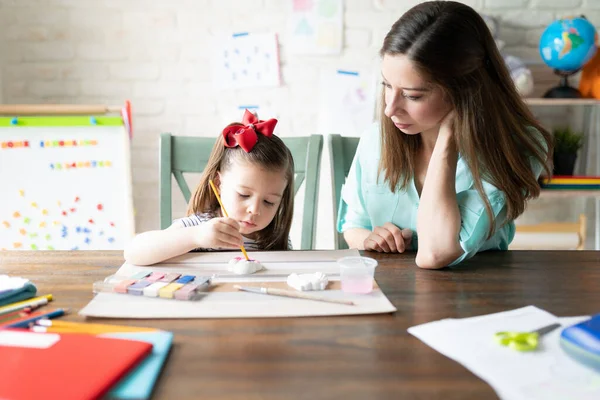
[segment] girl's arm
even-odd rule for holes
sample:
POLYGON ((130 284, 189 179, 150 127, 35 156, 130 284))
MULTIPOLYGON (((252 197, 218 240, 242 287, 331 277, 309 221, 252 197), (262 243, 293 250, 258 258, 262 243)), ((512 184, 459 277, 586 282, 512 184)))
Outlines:
POLYGON ((459 235, 461 227, 461 217, 456 198, 455 182, 458 154, 451 129, 447 129, 442 125, 429 164, 422 192, 417 215, 417 233, 419 241, 416 263, 420 268, 435 269, 445 267, 460 256, 464 252, 459 242, 459 235))
POLYGON ((213 248, 234 249, 243 244, 243 239, 239 231, 239 223, 231 218, 215 218, 196 226, 184 227, 173 225, 166 229, 145 232, 136 236, 124 251, 124 258, 129 263, 137 265, 148 265, 157 263, 186 253, 197 248, 213 248))
POLYGON ((184 254, 198 247, 195 238, 198 236, 192 231, 197 230, 202 226, 182 227, 171 225, 168 229, 162 230, 149 231, 136 235, 132 241, 126 248, 124 252, 124 258, 128 263, 138 265, 151 265, 179 255, 184 254))

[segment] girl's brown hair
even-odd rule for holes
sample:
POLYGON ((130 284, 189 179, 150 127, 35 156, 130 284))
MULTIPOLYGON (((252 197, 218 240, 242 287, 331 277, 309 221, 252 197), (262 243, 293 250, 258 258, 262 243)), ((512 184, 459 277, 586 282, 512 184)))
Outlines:
MULTIPOLYGON (((222 134, 217 138, 199 184, 188 205, 187 216, 202 213, 218 214, 220 206, 209 184, 209 180, 216 181, 217 173, 226 171, 231 167, 234 161, 241 161, 262 167, 269 170, 284 170, 287 183, 279 207, 274 218, 268 226, 257 233, 257 246, 264 250, 288 250, 288 239, 293 215, 294 197, 294 161, 290 151, 280 138, 274 135, 267 137, 259 133, 257 142, 250 152, 246 152, 240 147, 226 147, 222 134)), ((229 126, 244 126, 244 125, 236 123, 229 126)))
MULTIPOLYGON (((406 55, 425 79, 441 89, 455 111, 454 133, 459 152, 466 162, 472 174, 475 188, 484 201, 491 222, 494 218, 489 201, 483 190, 482 178, 505 193, 507 209, 506 221, 513 220, 524 211, 527 200, 539 196, 540 188, 532 168, 532 160, 544 164, 549 177, 552 146, 551 136, 535 119, 518 93, 486 23, 478 13, 468 6, 454 1, 433 1, 419 4, 404 14, 392 27, 386 36, 380 52, 381 56, 406 55)), ((384 113, 385 101, 382 93, 380 104, 382 155, 379 167, 392 191, 406 186, 414 176, 414 166, 416 155, 421 145, 421 135, 404 135, 384 113)), ((488 235, 492 235, 495 228, 492 222, 488 235)))

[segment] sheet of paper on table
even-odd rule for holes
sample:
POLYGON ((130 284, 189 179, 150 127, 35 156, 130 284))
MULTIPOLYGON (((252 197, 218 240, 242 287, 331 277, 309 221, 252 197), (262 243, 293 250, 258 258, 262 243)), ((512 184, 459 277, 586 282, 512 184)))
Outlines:
POLYGON ((569 357, 561 348, 559 343, 560 333, 563 328, 578 323, 590 317, 559 318, 534 306, 528 306, 523 308, 494 314, 462 319, 446 319, 415 326, 408 329, 410 333, 444 355, 460 363, 492 386, 500 398, 506 400, 561 400, 565 399, 594 400, 600 399, 600 375, 592 370, 581 365, 569 357), (537 350, 528 352, 519 352, 499 344, 494 340, 494 333, 501 331, 518 331, 529 332, 556 322, 560 323, 562 327, 540 337, 540 346, 537 350))
MULTIPOLYGON (((198 301, 179 301, 111 293, 99 293, 79 314, 86 316, 116 318, 230 318, 297 317, 389 313, 397 311, 381 290, 377 287, 371 294, 346 294, 340 290, 329 290, 317 292, 320 296, 354 301, 355 306, 234 291, 228 292, 217 291, 208 293, 198 301)), ((327 274, 330 281, 339 281, 339 268, 335 260, 343 257, 360 255, 356 249, 348 250, 249 252, 250 257, 259 260, 267 269, 254 274, 242 276, 228 271, 228 262, 240 254, 236 252, 207 252, 186 254, 149 267, 138 266, 125 263, 115 274, 127 277, 142 271, 168 271, 191 275, 202 276, 214 275, 213 281, 216 285, 225 283, 242 282, 255 286, 268 282, 285 282, 289 274, 320 272, 327 274)))

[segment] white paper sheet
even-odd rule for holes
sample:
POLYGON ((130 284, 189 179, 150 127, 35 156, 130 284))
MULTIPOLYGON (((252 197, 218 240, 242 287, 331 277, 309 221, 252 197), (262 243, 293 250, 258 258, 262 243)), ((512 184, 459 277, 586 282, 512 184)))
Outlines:
MULTIPOLYGON (((380 289, 366 295, 348 294, 338 290, 329 290, 318 292, 319 296, 355 301, 355 306, 241 292, 219 292, 209 293, 199 301, 179 301, 110 293, 99 293, 79 314, 96 317, 125 318, 235 318, 294 317, 388 313, 397 311, 380 289)), ((240 254, 236 252, 211 252, 186 254, 149 267, 138 266, 125 263, 115 274, 121 276, 131 276, 140 271, 168 271, 194 275, 214 275, 213 283, 232 282, 285 282, 288 275, 294 272, 301 273, 321 272, 326 273, 331 281, 339 280, 339 267, 335 261, 343 257, 360 255, 356 249, 348 250, 312 251, 249 252, 250 256, 260 261, 267 269, 252 275, 239 276, 227 271, 228 261, 240 254)))
POLYGON ((289 52, 295 54, 340 54, 342 49, 343 41, 343 17, 344 5, 343 0, 291 0, 289 3, 289 19, 287 25, 288 35, 287 40, 289 44, 289 52))
POLYGON ((215 37, 213 43, 213 54, 211 58, 213 81, 214 85, 222 89, 234 89, 254 87, 273 87, 280 86, 281 81, 280 72, 278 42, 277 35, 269 33, 240 33, 229 36, 215 37))
POLYGON ((410 327, 407 331, 436 350, 463 365, 476 375, 490 384, 502 399, 511 400, 555 400, 562 399, 595 400, 600 399, 600 375, 574 361, 560 348, 559 341, 561 328, 542 336, 539 349, 532 352, 519 352, 500 345, 492 339, 495 333, 501 331, 531 331, 558 322, 565 327, 589 318, 583 317, 559 318, 534 306, 529 306, 516 310, 464 319, 447 319, 410 327))

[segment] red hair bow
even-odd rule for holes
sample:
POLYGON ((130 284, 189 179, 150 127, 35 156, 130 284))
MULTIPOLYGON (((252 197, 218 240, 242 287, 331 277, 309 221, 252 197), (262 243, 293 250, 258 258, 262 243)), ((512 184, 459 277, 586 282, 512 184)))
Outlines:
POLYGON ((259 120, 256 116, 246 109, 244 115, 243 119, 241 124, 235 123, 228 126, 222 131, 226 147, 235 147, 239 145, 245 152, 250 152, 258 141, 258 133, 271 138, 274 129, 277 123, 277 119, 270 119, 266 121, 259 120))

